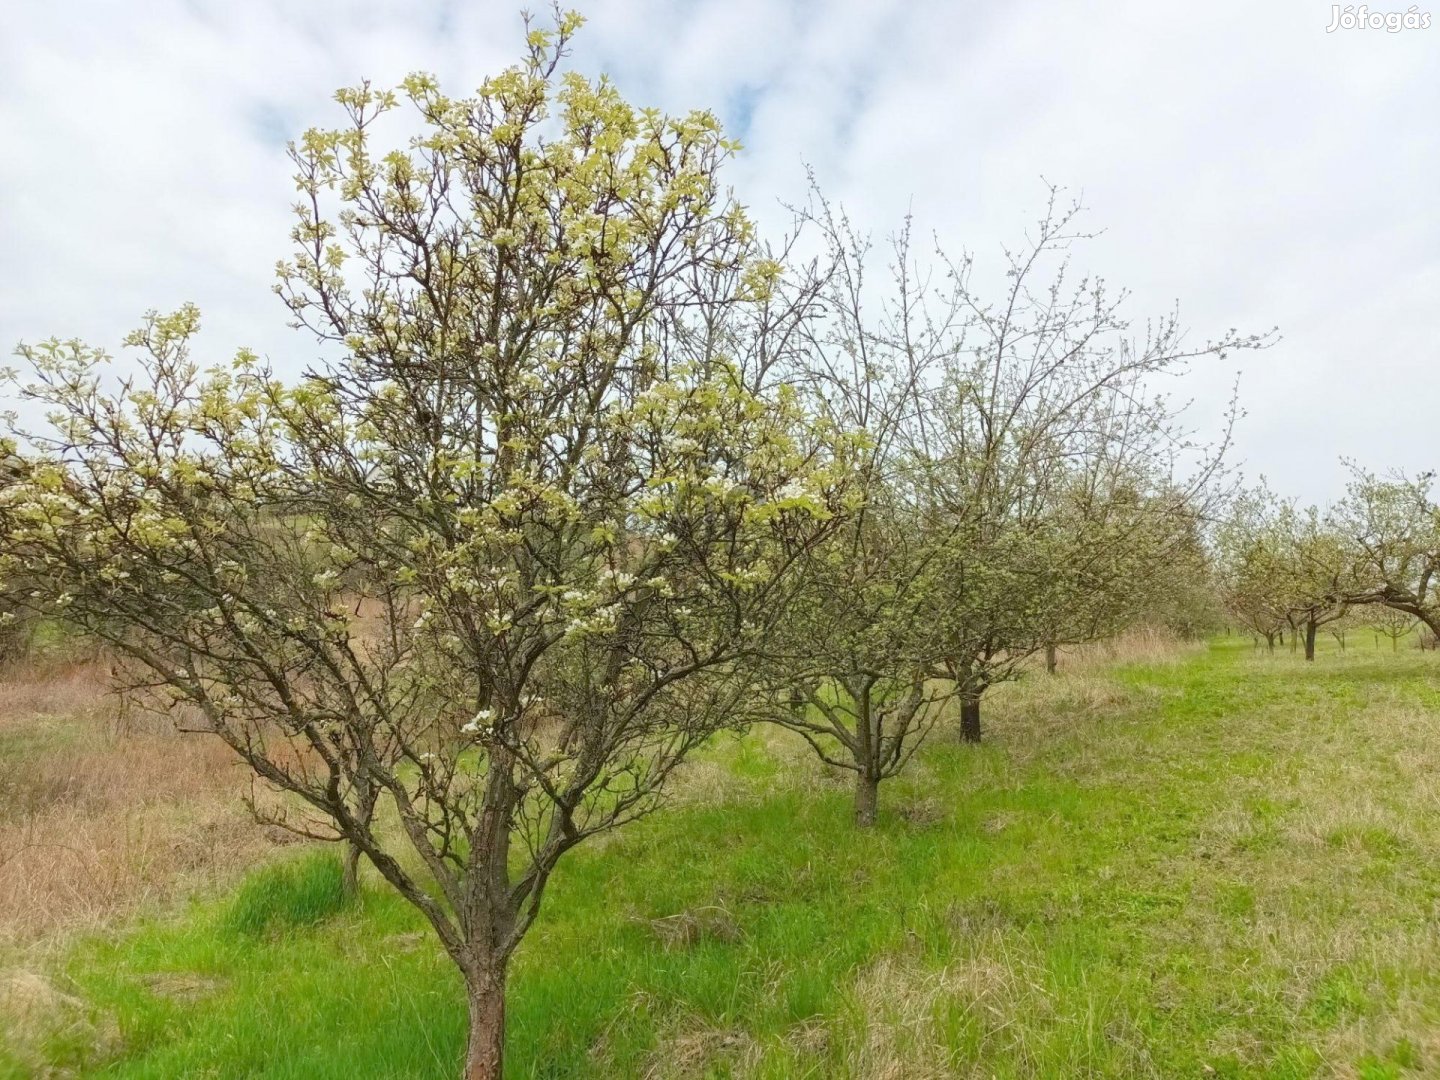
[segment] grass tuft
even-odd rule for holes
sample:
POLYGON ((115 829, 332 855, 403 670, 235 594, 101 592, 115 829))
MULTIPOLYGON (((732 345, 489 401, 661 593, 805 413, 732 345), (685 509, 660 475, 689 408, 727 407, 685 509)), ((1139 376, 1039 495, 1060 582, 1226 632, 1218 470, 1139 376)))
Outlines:
POLYGON ((259 935, 271 931, 313 926, 340 912, 347 904, 343 886, 342 861, 331 852, 314 852, 261 870, 243 882, 225 913, 222 924, 226 932, 245 935, 259 935))

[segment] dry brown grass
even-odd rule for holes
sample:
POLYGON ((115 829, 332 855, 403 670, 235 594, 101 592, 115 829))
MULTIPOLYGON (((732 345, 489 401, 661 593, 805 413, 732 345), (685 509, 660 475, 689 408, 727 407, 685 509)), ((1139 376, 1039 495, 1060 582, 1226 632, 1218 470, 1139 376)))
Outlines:
POLYGON ((212 736, 178 734, 168 720, 127 711, 107 690, 106 670, 95 664, 72 664, 7 672, 0 680, 0 947, 38 944, 74 929, 94 928, 140 908, 228 880, 266 856, 280 836, 256 824, 240 800, 249 780, 228 749, 212 736))
POLYGON ((644 921, 666 950, 686 949, 708 939, 732 944, 741 940, 743 934, 730 911, 721 905, 708 905, 673 915, 644 921))
POLYGON ((675 1025, 673 1030, 658 1041, 647 1062, 643 1075, 644 1080, 700 1080, 717 1074, 743 1076, 752 1074, 760 1056, 761 1046, 750 1034, 740 1029, 715 1027, 698 1017, 686 1016, 675 1025))
MULTIPOLYGON (((964 1076, 990 1076, 993 1072, 961 1058, 952 1044, 956 1027, 970 1028, 976 1040, 964 1056, 1013 1061, 1019 1075, 1047 1076, 1047 1062, 1032 1056, 1030 1044, 1036 1032, 1085 1019, 1061 1014, 1038 964, 999 929, 979 929, 968 937, 972 951, 937 969, 905 955, 886 955, 858 975, 850 991, 859 1023, 860 1038, 845 1050, 845 1075, 868 1080, 928 1080, 964 1076)), ((1111 1025, 1098 1024, 1081 1041, 1092 1043, 1097 1057, 1102 1042, 1112 1057, 1116 1044, 1125 1045, 1128 1034, 1111 1025)), ((1142 1054, 1126 1055, 1128 1076, 1153 1076, 1142 1054)))
POLYGON ((46 1049, 57 1044, 83 1047, 86 1054, 100 1060, 120 1045, 121 1037, 118 1025, 113 1016, 88 1004, 84 1000, 61 989, 48 979, 27 969, 0 974, 0 1015, 3 1019, 6 1051, 31 1075, 38 1077, 66 1076, 71 1073, 46 1067, 46 1049))
POLYGON ((47 716, 70 716, 92 708, 106 695, 106 677, 101 662, 63 662, 39 664, 29 667, 7 667, 0 671, 0 731, 47 716))
MULTIPOLYGON (((1205 641, 1186 641, 1160 627, 1138 626, 1127 630, 1116 637, 1093 643, 1058 649, 1058 670, 1063 673, 1094 672, 1125 664, 1162 664, 1177 663, 1206 651, 1205 641)), ((1043 675, 1043 655, 1036 657, 1034 665, 1043 675)))

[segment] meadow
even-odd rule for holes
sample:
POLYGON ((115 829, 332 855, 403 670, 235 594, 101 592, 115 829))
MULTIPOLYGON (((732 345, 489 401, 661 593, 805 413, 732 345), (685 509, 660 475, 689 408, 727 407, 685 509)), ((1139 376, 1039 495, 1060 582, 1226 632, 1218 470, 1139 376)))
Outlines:
MULTIPOLYGON (((1327 639, 1315 664, 1229 636, 1187 647, 1148 640, 1063 657, 1058 676, 1033 675, 987 698, 987 741, 977 748, 940 729, 905 774, 882 785, 877 827, 853 828, 850 784, 822 769, 798 737, 773 729, 719 738, 687 764, 665 810, 572 853, 559 867, 539 920, 517 955, 509 988, 508 1077, 1398 1077, 1440 1073, 1440 656, 1354 632, 1344 652, 1327 639)), ((118 720, 99 673, 83 666, 11 677, 0 689, 0 1035, 0 1076, 422 1078, 454 1076, 467 1022, 460 980, 417 914, 372 877, 353 903, 342 899, 338 853, 320 844, 291 844, 247 820, 238 798, 248 782, 217 748, 143 718, 118 720)))

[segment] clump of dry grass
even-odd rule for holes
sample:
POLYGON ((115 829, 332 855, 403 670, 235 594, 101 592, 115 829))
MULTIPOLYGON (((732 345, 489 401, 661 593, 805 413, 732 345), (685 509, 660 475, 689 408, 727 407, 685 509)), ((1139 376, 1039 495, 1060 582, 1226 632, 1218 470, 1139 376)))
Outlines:
POLYGON ((667 950, 688 948, 708 939, 731 943, 738 942, 744 934, 729 910, 719 905, 708 905, 673 915, 647 921, 648 926, 667 950))
MULTIPOLYGON (((982 1040, 1006 1040, 1025 999, 1035 996, 1023 981, 1023 968, 982 955, 958 959, 941 970, 928 970, 906 957, 886 956, 861 973, 853 986, 854 1008, 862 1019, 860 1040, 846 1054, 849 1075, 875 1080, 927 1080, 955 1075, 957 1064, 945 1033, 946 1014, 957 1011, 982 1030, 982 1040)), ((1023 1007, 1026 1012, 1035 1009, 1035 1002, 1026 1001, 1023 1007)))
POLYGON ((145 975, 138 980, 148 991, 158 997, 184 1002, 191 1002, 205 999, 225 989, 226 981, 218 977, 201 975, 191 972, 159 972, 145 975))
POLYGON ((745 1076, 752 1074, 761 1057, 762 1045, 750 1034, 740 1029, 716 1027, 700 1018, 686 1014, 674 1024, 671 1031, 660 1039, 648 1059, 643 1076, 644 1080, 695 1080, 716 1075, 721 1063, 729 1067, 721 1075, 745 1076))
POLYGON ((148 719, 126 711, 108 691, 105 670, 94 664, 67 664, 54 667, 9 671, 0 683, 0 934, 0 945, 30 944, 68 930, 95 927, 148 904, 173 898, 204 885, 230 879, 266 856, 275 841, 255 823, 239 798, 248 786, 248 773, 236 766, 232 753, 213 737, 179 734, 165 718, 148 719))
POLYGON ((4 1049, 11 1062, 36 1077, 68 1075, 47 1067, 46 1059, 58 1047, 62 1047, 71 1060, 100 1061, 112 1054, 120 1047, 121 1035, 114 1017, 61 990, 51 981, 32 971, 21 969, 0 975, 0 1020, 4 1026, 4 1049))
POLYGON ((870 1080, 926 1080, 995 1074, 979 1063, 1004 1060, 1010 1064, 1009 1076, 1093 1075, 1158 1076, 1130 1017, 1083 989, 1081 1001, 1061 1000, 1047 983, 1045 963, 1016 942, 1010 930, 998 923, 972 927, 968 948, 937 969, 915 956, 889 953, 859 973, 850 990, 852 1016, 857 1021, 845 1039, 843 1075, 870 1080), (1056 1057, 1056 1043, 1064 1047, 1063 1056, 1056 1057))

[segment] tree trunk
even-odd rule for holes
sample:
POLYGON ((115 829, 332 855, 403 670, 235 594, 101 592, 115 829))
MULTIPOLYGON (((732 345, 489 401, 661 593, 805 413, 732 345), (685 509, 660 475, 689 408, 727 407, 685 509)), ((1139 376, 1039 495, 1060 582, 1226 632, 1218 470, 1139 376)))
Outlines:
POLYGON ((469 1020, 469 1032, 463 1080, 501 1080, 503 1073, 503 1060, 505 1025, 505 999, 506 965, 502 962, 489 970, 482 970, 467 980, 469 1020))
MULTIPOLYGON (((1422 614, 1418 616, 1436 638, 1440 640, 1440 614, 1436 614, 1428 615, 1422 614)), ((1422 635, 1422 644, 1423 642, 1423 633, 1422 635)))
MULTIPOLYGON (((343 868, 342 885, 343 895, 348 899, 352 899, 358 895, 358 878, 362 851, 353 840, 346 840, 342 864, 343 868)), ((367 827, 372 823, 380 789, 363 776, 356 779, 356 788, 358 797, 355 811, 357 818, 367 827)))
MULTIPOLYGON (((473 905, 462 925, 466 941, 456 957, 465 976, 469 1015, 469 1032, 463 1080, 502 1080, 505 1033, 505 995, 509 957, 516 938, 519 910, 510 883, 507 865, 521 794, 514 775, 514 751, 499 747, 492 750, 481 810, 470 834, 472 847, 468 858, 477 888, 470 898, 473 905)), ((521 903, 538 904, 543 881, 537 879, 521 903)), ((533 867, 541 868, 538 858, 533 867)))
POLYGON ((980 712, 980 699, 979 694, 963 696, 961 700, 961 731, 962 741, 969 743, 980 743, 982 734, 980 712))
POLYGON ((1315 658, 1315 651, 1317 631, 1318 628, 1315 620, 1311 620, 1306 623, 1306 628, 1304 644, 1304 656, 1307 661, 1313 661, 1315 658))
POLYGON ((358 894, 358 881, 359 863, 361 852, 358 846, 352 841, 345 841, 345 849, 343 859, 342 890, 344 896, 348 899, 354 899, 358 894))
POLYGON ((1057 647, 1052 643, 1046 645, 1045 652, 1045 658, 1046 670, 1048 674, 1052 675, 1056 674, 1058 664, 1057 659, 1057 647))
POLYGON ((879 779, 868 775, 863 771, 857 771, 856 778, 854 813, 856 827, 872 827, 876 821, 879 779))

